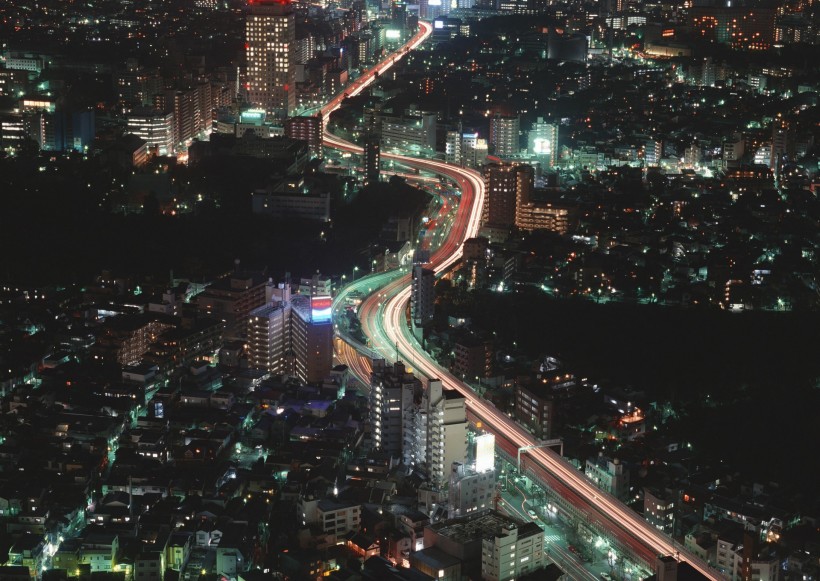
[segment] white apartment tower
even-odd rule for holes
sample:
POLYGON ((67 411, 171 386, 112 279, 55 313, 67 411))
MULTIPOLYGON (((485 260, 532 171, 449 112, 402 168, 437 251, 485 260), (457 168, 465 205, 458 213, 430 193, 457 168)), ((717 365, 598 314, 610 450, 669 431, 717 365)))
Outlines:
POLYGON ((441 380, 431 379, 422 394, 421 399, 415 409, 413 427, 405 433, 406 448, 404 458, 406 464, 423 468, 434 485, 442 486, 448 481, 450 468, 454 462, 462 463, 466 461, 467 453, 467 435, 466 402, 462 395, 454 391, 443 391, 441 380))
POLYGON ((296 44, 294 11, 288 0, 249 0, 248 13, 246 19, 246 47, 248 100, 252 105, 262 108, 275 117, 284 118, 293 113, 296 107, 295 76, 295 52, 296 44))
POLYGON ((543 159, 548 167, 554 166, 555 162, 558 158, 558 126, 553 124, 547 123, 544 119, 539 117, 530 130, 528 136, 528 143, 529 153, 543 159))

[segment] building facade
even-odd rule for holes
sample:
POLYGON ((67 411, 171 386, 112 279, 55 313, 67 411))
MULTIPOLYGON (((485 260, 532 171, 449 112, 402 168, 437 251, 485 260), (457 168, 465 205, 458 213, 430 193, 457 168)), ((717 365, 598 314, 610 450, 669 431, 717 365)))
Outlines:
POLYGON ((493 507, 493 498, 495 494, 496 481, 494 469, 478 472, 466 464, 459 462, 454 462, 451 466, 448 491, 448 515, 453 518, 464 516, 479 511, 483 511, 493 507))
POLYGON ((516 224, 516 213, 519 199, 529 199, 534 183, 534 171, 531 166, 522 164, 492 163, 484 167, 484 178, 486 190, 482 219, 484 225, 503 228, 510 228, 516 224))
POLYGON ((628 469, 621 463, 619 459, 610 460, 600 455, 599 457, 587 460, 585 470, 586 476, 595 483, 598 487, 622 500, 626 499, 629 493, 630 483, 630 474, 628 469))
POLYGON ((416 395, 421 393, 421 381, 408 371, 402 362, 396 362, 392 367, 387 365, 384 360, 376 359, 372 365, 370 400, 370 416, 372 447, 388 453, 393 457, 401 458, 404 447, 404 433, 414 430, 413 407, 416 395))
POLYGON ((249 6, 246 21, 246 47, 248 101, 253 105, 262 108, 275 117, 284 118, 292 114, 296 107, 295 66, 295 50, 296 44, 294 12, 290 2, 281 2, 274 0, 254 0, 249 6))
POLYGON ((307 142, 309 151, 311 156, 319 159, 323 159, 323 129, 321 116, 317 115, 313 116, 300 116, 288 118, 285 123, 285 135, 290 138, 297 139, 307 142))
POLYGON ((414 326, 421 327, 432 321, 434 316, 435 304, 435 274, 433 270, 418 265, 413 268, 411 299, 411 315, 414 326))
POLYGON ((462 463, 466 461, 467 453, 467 436, 466 399, 455 391, 443 391, 441 380, 431 379, 422 394, 420 403, 414 407, 413 413, 414 421, 411 429, 405 432, 405 463, 411 466, 418 466, 426 471, 431 482, 437 486, 442 486, 448 481, 450 468, 454 462, 462 463))
POLYGON ((532 522, 520 526, 514 523, 509 523, 484 538, 482 542, 482 578, 486 581, 511 581, 543 567, 545 563, 543 550, 544 538, 543 530, 532 522))
POLYGON ((518 116, 496 116, 491 119, 490 124, 490 134, 489 143, 494 149, 494 154, 499 157, 504 158, 518 154, 520 150, 519 138, 520 130, 520 120, 518 116))

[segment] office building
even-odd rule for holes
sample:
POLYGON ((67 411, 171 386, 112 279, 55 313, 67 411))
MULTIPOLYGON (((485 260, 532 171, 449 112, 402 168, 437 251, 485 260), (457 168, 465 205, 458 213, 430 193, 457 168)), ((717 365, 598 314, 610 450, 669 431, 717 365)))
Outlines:
POLYGON ((154 95, 163 91, 163 83, 162 78, 156 70, 146 69, 140 65, 136 59, 127 59, 125 68, 114 74, 114 82, 118 105, 123 111, 128 111, 133 107, 138 107, 151 105, 154 95))
POLYGON ((332 281, 330 277, 322 275, 318 270, 310 277, 301 277, 299 283, 298 292, 300 295, 313 296, 331 296, 332 292, 332 281))
POLYGON ((533 522, 523 524, 493 510, 482 512, 475 512, 466 517, 443 520, 427 526, 424 531, 424 548, 435 547, 460 560, 466 573, 474 578, 497 581, 514 579, 546 566, 543 550, 544 538, 543 529, 533 522))
POLYGON ((37 141, 41 149, 45 151, 70 151, 87 152, 92 145, 95 137, 95 111, 73 111, 59 110, 51 111, 45 110, 37 113, 29 118, 30 135, 37 141))
POLYGON ((145 140, 149 148, 159 155, 174 155, 174 112, 164 112, 154 109, 142 108, 133 111, 126 116, 128 132, 136 135, 145 140))
POLYGON ((331 318, 331 308, 332 300, 330 296, 314 296, 308 297, 298 296, 293 298, 293 304, 291 324, 291 346, 293 355, 293 374, 303 382, 314 383, 320 382, 330 375, 333 365, 333 326, 331 318))
POLYGON ((252 196, 252 209, 255 214, 267 214, 282 219, 295 219, 324 222, 331 221, 331 196, 329 192, 320 190, 311 191, 301 176, 291 176, 281 179, 262 190, 256 190, 252 196))
POLYGON ((311 156, 319 159, 323 159, 323 135, 322 118, 318 115, 313 116, 301 116, 288 118, 285 122, 285 135, 290 138, 304 141, 308 144, 308 148, 311 156))
POLYGON ((482 511, 492 508, 496 484, 495 471, 491 469, 480 472, 461 462, 454 462, 451 467, 448 490, 448 515, 451 519, 482 511))
POLYGON ((276 0, 255 0, 249 5, 246 20, 246 52, 248 101, 253 105, 265 109, 268 113, 283 119, 293 113, 296 107, 295 74, 295 52, 296 44, 294 11, 289 2, 280 2, 276 0))
POLYGON ((249 364, 253 368, 265 370, 274 374, 290 374, 307 383, 319 383, 332 373, 332 347, 333 329, 331 319, 331 299, 329 295, 301 295, 291 296, 290 283, 286 282, 275 287, 268 285, 265 305, 251 311, 249 316, 246 346, 249 364))
POLYGON ((377 359, 372 362, 370 401, 370 414, 372 442, 373 448, 388 453, 393 457, 402 458, 404 447, 404 433, 410 433, 414 428, 414 403, 418 394, 419 398, 422 388, 421 383, 401 362, 397 362, 391 367, 385 364, 385 360, 377 359))
POLYGON ((431 322, 433 319, 435 311, 435 274, 433 270, 418 265, 413 267, 411 298, 411 316, 414 327, 421 327, 431 322))
POLYGON ((446 136, 445 153, 445 162, 467 167, 476 168, 482 165, 486 160, 488 153, 488 145, 487 140, 480 138, 478 133, 472 132, 448 131, 446 136))
POLYGON ((424 152, 430 153, 435 152, 436 114, 411 110, 400 116, 389 116, 381 115, 378 123, 380 134, 381 144, 385 149, 403 152, 419 153, 424 152))
POLYGON ((496 116, 491 119, 490 124, 490 135, 489 142, 490 146, 494 148, 494 154, 499 157, 503 158, 513 156, 518 154, 520 150, 519 138, 520 128, 520 121, 518 116, 496 116))
POLYGON ((486 189, 482 219, 482 224, 493 227, 506 228, 512 227, 516 222, 516 210, 519 198, 528 200, 534 183, 534 171, 531 166, 522 164, 492 163, 484 167, 484 178, 486 189))

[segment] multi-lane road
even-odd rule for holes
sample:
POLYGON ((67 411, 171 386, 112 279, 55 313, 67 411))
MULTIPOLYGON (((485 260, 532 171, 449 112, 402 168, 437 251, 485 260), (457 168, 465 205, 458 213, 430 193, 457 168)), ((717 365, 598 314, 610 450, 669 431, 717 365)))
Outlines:
MULTIPOLYGON (((482 398, 428 355, 413 336, 407 324, 407 310, 411 289, 410 273, 404 270, 361 280, 350 287, 367 295, 358 308, 358 316, 369 344, 364 346, 342 335, 337 342, 337 355, 364 382, 368 382, 370 357, 401 358, 420 375, 441 380, 445 388, 458 391, 465 397, 470 420, 496 435, 497 446, 508 456, 515 457, 519 448, 536 444, 534 438, 503 412, 482 398)), ((690 564, 708 578, 717 580, 721 577, 705 563, 672 541, 615 498, 599 489, 580 472, 550 449, 531 449, 522 459, 522 468, 558 494, 594 527, 604 532, 623 549, 652 569, 657 555, 673 555, 690 564)), ((413 158, 383 151, 382 158, 396 160, 407 166, 447 177, 461 190, 461 199, 445 238, 433 252, 428 266, 440 274, 450 269, 460 260, 463 240, 477 235, 485 192, 482 178, 477 172, 433 160, 413 158)), ((333 99, 322 110, 323 120, 328 121, 331 112, 340 106, 346 95, 355 96, 367 87, 407 52, 421 45, 432 32, 430 24, 421 22, 419 30, 404 47, 362 75, 341 95, 333 99)), ((361 153, 361 148, 325 131, 325 146, 356 154, 361 153)), ((336 304, 336 313, 344 302, 341 297, 336 304)))

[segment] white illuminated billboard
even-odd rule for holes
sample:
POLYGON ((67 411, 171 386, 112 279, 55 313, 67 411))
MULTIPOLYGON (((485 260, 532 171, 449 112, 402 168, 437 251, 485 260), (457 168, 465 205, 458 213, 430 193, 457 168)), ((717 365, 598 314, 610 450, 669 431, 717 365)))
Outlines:
POLYGON ((495 435, 487 433, 476 438, 476 461, 475 470, 479 473, 485 472, 494 469, 495 455, 495 435))
POLYGON ((389 39, 393 40, 400 39, 401 34, 399 30, 389 29, 385 31, 385 35, 388 40, 389 39))
POLYGON ((534 146, 534 153, 541 155, 547 155, 551 154, 551 143, 549 139, 539 138, 535 138, 533 142, 534 146))

